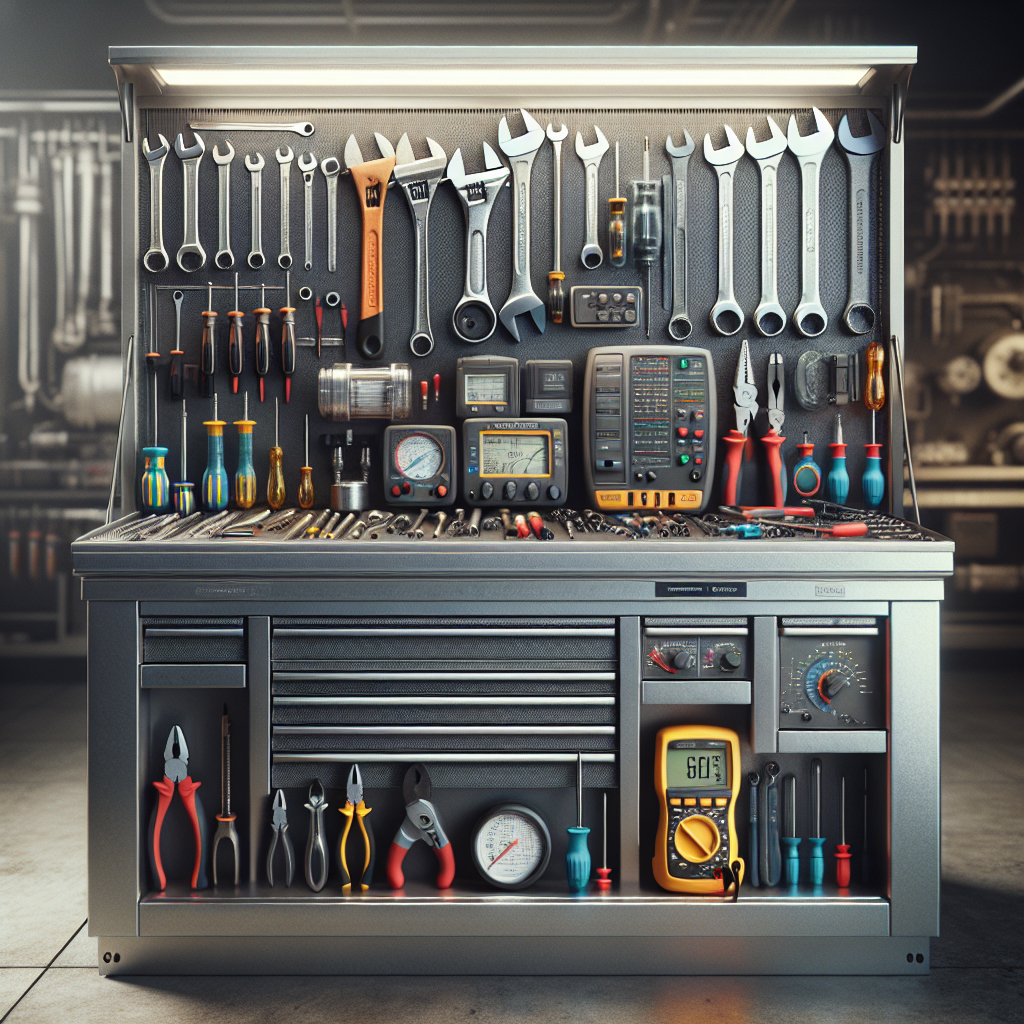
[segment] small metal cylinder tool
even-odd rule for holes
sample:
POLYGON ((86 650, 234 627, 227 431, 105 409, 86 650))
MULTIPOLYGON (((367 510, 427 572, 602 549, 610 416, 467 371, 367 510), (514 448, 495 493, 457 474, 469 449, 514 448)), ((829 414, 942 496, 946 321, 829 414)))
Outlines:
POLYGON ((269 453, 269 461, 270 465, 267 489, 267 500, 270 507, 276 510, 282 507, 286 500, 286 490, 283 469, 283 452, 279 445, 279 406, 278 401, 275 397, 275 442, 269 453))
POLYGON ((298 490, 298 505, 303 508, 311 508, 314 502, 314 491, 312 477, 312 469, 309 463, 309 418, 307 413, 305 417, 305 433, 304 464, 300 469, 300 482, 298 490))
POLYGON ((380 367, 356 367, 347 362, 320 369, 318 407, 322 418, 340 422, 358 418, 390 419, 394 421, 407 419, 411 416, 412 396, 412 378, 409 365, 395 363, 380 367))
POLYGON ((251 508, 255 501, 256 493, 256 477, 253 460, 253 429, 256 423, 248 417, 248 393, 244 397, 244 406, 243 419, 234 423, 238 429, 239 449, 238 469, 235 475, 235 500, 239 508, 246 509, 251 508))
POLYGON ((224 460, 223 431, 226 422, 219 420, 218 412, 218 397, 214 393, 214 411, 213 420, 203 422, 207 429, 208 441, 207 467, 203 475, 202 486, 205 505, 208 511, 219 511, 227 507, 229 491, 227 475, 224 460))

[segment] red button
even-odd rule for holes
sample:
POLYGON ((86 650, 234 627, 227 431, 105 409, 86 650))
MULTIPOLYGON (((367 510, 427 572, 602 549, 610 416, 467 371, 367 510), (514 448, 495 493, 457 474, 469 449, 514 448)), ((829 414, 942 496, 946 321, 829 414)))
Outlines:
POLYGON ((694 436, 697 440, 702 439, 704 435, 704 431, 702 430, 695 430, 694 436))
POLYGON ((679 427, 677 430, 678 436, 681 438, 686 438, 688 435, 688 428, 683 427, 679 427))
POLYGON ((446 496, 448 492, 447 486, 443 485, 439 485, 436 489, 437 495, 442 498, 446 496))
POLYGON ((702 457, 696 457, 695 460, 695 464, 698 465, 702 465, 704 461, 702 457))
POLYGON ((403 492, 400 486, 396 484, 391 488, 391 492, 393 496, 398 496, 403 492))
POLYGON ((409 494, 412 490, 411 486, 408 482, 404 482, 402 486, 402 490, 405 494, 409 494))

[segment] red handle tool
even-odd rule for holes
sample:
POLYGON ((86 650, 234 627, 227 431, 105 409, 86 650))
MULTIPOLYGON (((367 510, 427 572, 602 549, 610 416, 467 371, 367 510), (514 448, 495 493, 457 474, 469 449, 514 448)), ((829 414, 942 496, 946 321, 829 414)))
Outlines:
POLYGON ((454 880, 455 870, 454 852, 442 826, 436 809, 430 800, 431 789, 430 780, 425 767, 421 764, 414 764, 407 770, 403 783, 403 793, 406 803, 406 815, 389 849, 386 872, 389 885, 395 889, 403 888, 405 880, 402 865, 407 851, 416 842, 421 840, 433 849, 440 865, 436 882, 439 889, 448 889, 454 880))
POLYGON ((780 450, 785 438, 773 428, 762 439, 766 449, 768 466, 772 489, 772 503, 775 508, 780 508, 784 505, 786 485, 785 476, 780 450))
POLYGON ((726 446, 726 453, 722 469, 722 500, 725 505, 736 505, 745 447, 747 439, 745 435, 733 427, 723 439, 726 446))
MULTIPOLYGON (((439 868, 436 882, 438 889, 446 889, 451 887, 455 873, 455 861, 450 842, 434 850, 439 863, 439 868)), ((394 889, 400 889, 404 887, 404 874, 402 870, 402 864, 409 848, 404 848, 396 843, 391 844, 387 864, 387 876, 389 885, 394 889)))

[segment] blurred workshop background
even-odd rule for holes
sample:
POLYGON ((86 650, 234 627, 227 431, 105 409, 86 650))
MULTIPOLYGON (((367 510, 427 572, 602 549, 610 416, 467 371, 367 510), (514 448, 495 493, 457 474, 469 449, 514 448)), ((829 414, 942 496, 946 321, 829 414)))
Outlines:
POLYGON ((908 416, 923 522, 957 541, 956 573, 947 585, 944 637, 946 648, 977 651, 1024 647, 1024 235, 1016 181, 1024 165, 1024 66, 1020 45, 1024 5, 1014 2, 895 4, 888 0, 488 0, 334 0, 125 0, 72 4, 49 0, 2 0, 0 15, 0 299, 6 336, 0 347, 0 533, 8 542, 0 574, 0 664, 27 658, 75 658, 85 667, 85 610, 70 572, 69 542, 105 516, 120 406, 119 323, 119 117, 106 48, 112 44, 558 44, 917 44, 907 121, 906 238, 908 416))

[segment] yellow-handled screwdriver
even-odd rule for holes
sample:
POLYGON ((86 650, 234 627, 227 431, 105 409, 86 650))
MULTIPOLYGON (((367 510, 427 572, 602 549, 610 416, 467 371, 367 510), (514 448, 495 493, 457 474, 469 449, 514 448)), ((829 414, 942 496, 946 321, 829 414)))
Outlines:
POLYGON ((865 445, 866 453, 866 464, 862 479, 862 491, 866 508, 878 508, 884 495, 885 484, 884 475, 881 468, 881 451, 882 445, 876 442, 876 413, 883 407, 885 399, 885 390, 882 369, 884 364, 885 352, 881 344, 873 341, 867 348, 865 356, 867 371, 867 379, 864 391, 864 403, 871 412, 871 442, 865 445))
POLYGON ((314 500, 314 491, 312 479, 312 470, 309 464, 309 426, 307 413, 305 417, 305 463, 300 470, 301 475, 298 493, 298 502, 300 507, 309 508, 313 506, 314 500))
POLYGON ((253 461, 253 429, 256 423, 248 417, 248 392, 244 396, 244 406, 243 419, 235 422, 239 437, 239 457, 238 468, 235 475, 235 499, 239 508, 246 509, 253 507, 256 495, 256 477, 253 461))
POLYGON ((620 178, 619 141, 615 143, 615 196, 609 199, 609 219, 608 230, 609 260, 612 266, 623 267, 626 262, 626 244, 625 215, 627 199, 620 195, 620 178))
POLYGON ((279 445, 279 402, 275 397, 275 445, 270 449, 269 456, 270 467, 267 488, 267 500, 270 507, 276 510, 281 508, 286 502, 286 490, 283 469, 283 452, 279 445))

